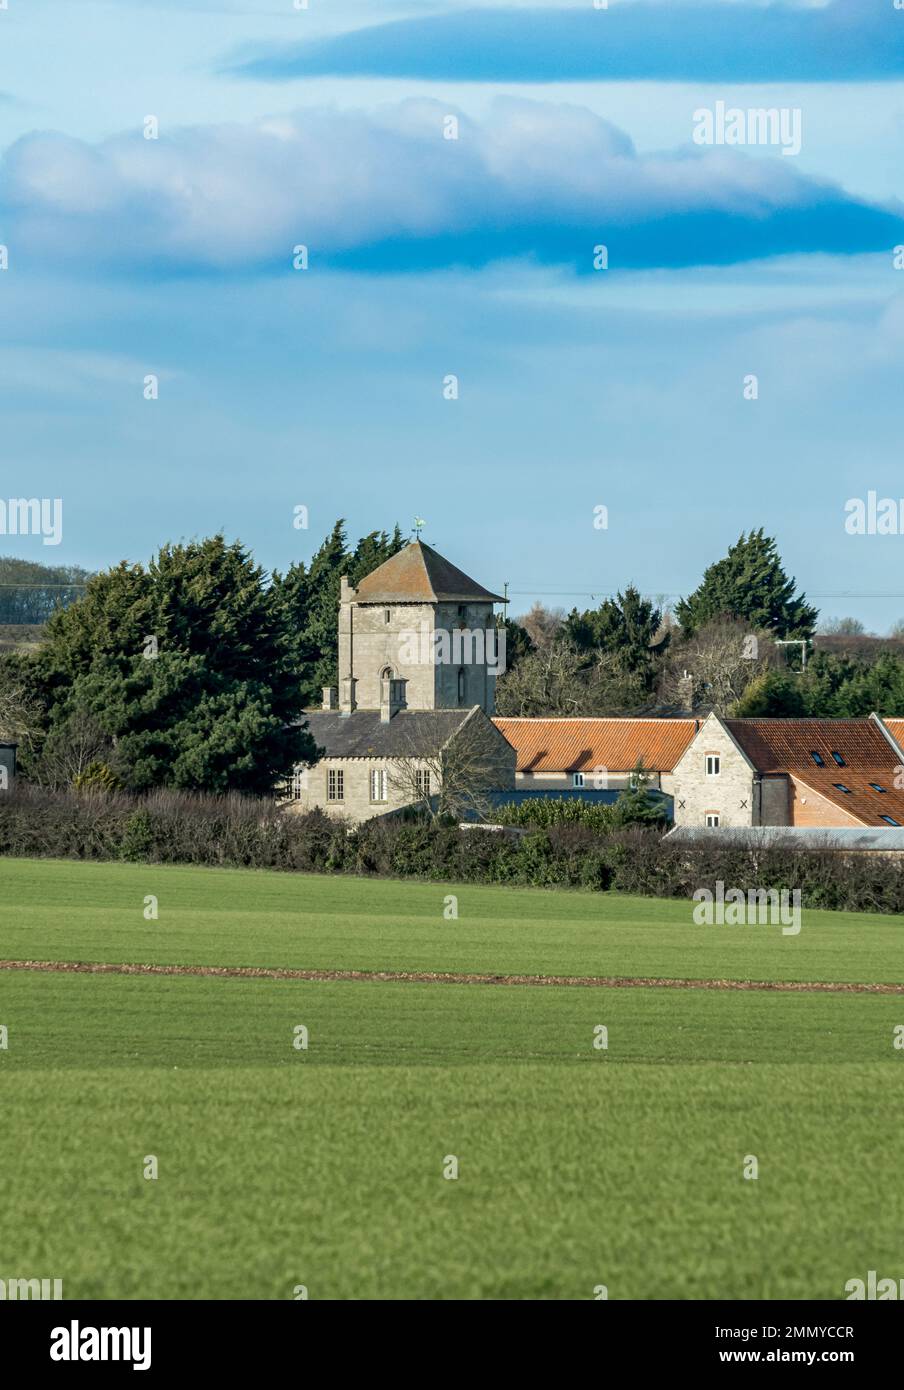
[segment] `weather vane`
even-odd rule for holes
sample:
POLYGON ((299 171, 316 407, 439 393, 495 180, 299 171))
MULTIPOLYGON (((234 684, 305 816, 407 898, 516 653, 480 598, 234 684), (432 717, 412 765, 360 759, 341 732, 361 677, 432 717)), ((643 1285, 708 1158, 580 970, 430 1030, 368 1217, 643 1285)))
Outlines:
POLYGON ((418 516, 415 516, 414 521, 414 531, 416 540, 420 539, 421 530, 424 529, 427 523, 424 519, 418 516))

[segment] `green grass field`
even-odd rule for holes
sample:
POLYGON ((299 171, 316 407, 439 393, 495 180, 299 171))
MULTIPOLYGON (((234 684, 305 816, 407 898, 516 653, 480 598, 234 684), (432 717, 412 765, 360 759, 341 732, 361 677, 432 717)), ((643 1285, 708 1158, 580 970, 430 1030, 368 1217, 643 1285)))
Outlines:
MULTIPOLYGON (((904 1275, 904 1189, 898 1169, 904 1145, 904 1053, 893 1048, 894 1027, 904 1023, 904 996, 635 988, 623 989, 64 974, 0 970, 0 1024, 8 1028, 8 1050, 0 1051, 0 1277, 63 1277, 66 1298, 290 1298, 301 1283, 312 1298, 591 1298, 600 1283, 616 1298, 840 1298, 850 1277, 904 1275), (293 1049, 293 1030, 302 1023, 310 1032, 307 1051, 293 1049), (743 1180, 745 1155, 759 1159, 758 1180, 743 1180), (596 1025, 608 1027, 608 1051, 592 1047, 596 1025), (458 1157, 458 1180, 443 1179, 445 1156, 458 1157), (142 1177, 146 1154, 159 1162, 157 1181, 142 1177)), ((775 927, 694 927, 689 904, 585 894, 130 865, 0 860, 0 958, 13 959, 350 969, 869 982, 904 981, 904 938, 898 918, 809 913, 797 938, 775 927), (144 898, 158 897, 159 920, 144 921, 144 898), (458 920, 442 916, 447 894, 458 896, 458 920)))

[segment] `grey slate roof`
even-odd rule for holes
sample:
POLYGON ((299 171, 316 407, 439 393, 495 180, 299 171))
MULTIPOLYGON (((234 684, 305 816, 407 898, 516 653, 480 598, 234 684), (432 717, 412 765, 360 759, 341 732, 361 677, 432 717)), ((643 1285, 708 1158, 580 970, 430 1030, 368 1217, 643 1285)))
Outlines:
POLYGON ((712 827, 680 826, 672 829, 664 838, 675 843, 693 845, 709 841, 748 848, 762 848, 786 845, 811 849, 827 848, 857 851, 893 851, 904 852, 904 828, 884 827, 840 827, 834 828, 812 827, 712 827))
POLYGON ((309 730, 319 747, 324 749, 324 756, 335 758, 428 756, 436 753, 471 714, 472 708, 458 710, 398 711, 388 723, 382 722, 378 711, 358 710, 347 716, 334 711, 315 711, 305 715, 309 730))

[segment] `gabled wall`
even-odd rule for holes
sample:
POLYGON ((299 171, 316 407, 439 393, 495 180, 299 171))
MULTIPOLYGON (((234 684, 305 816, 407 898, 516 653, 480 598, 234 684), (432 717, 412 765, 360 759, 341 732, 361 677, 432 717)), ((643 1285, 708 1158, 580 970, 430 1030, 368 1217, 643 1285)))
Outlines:
POLYGON ((720 826, 750 826, 757 823, 759 808, 754 798, 760 795, 754 770, 718 717, 710 714, 674 768, 669 789, 674 798, 674 819, 676 825, 703 827, 707 813, 716 812, 720 817, 720 826), (706 755, 711 753, 720 756, 720 771, 718 776, 706 776, 706 755))

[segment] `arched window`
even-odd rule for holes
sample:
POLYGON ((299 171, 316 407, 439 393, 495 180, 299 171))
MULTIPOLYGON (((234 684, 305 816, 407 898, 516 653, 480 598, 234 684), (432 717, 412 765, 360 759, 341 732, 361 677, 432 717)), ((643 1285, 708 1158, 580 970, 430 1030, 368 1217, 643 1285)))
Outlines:
POLYGON ((406 680, 396 678, 393 668, 385 667, 381 673, 381 699, 382 697, 382 681, 389 681, 389 701, 392 706, 403 707, 406 703, 406 680))

